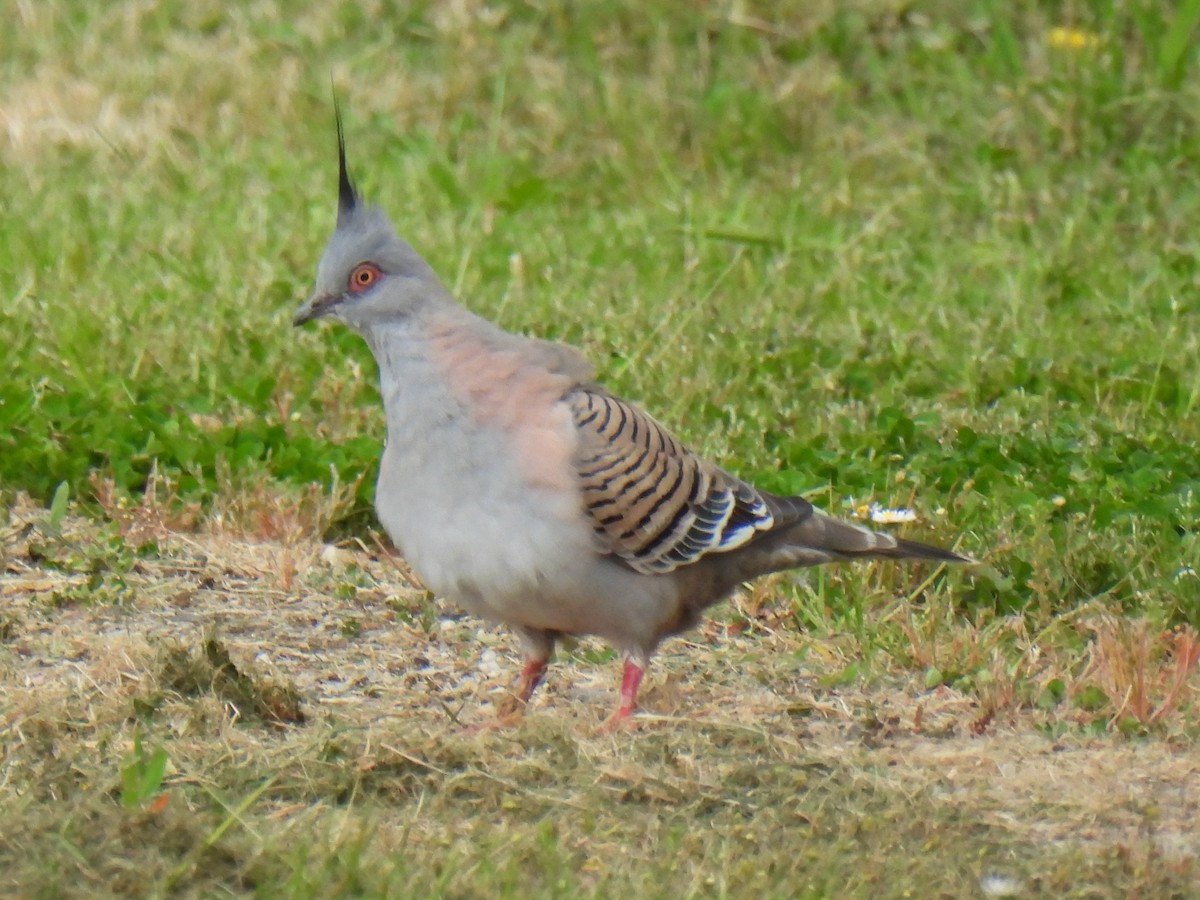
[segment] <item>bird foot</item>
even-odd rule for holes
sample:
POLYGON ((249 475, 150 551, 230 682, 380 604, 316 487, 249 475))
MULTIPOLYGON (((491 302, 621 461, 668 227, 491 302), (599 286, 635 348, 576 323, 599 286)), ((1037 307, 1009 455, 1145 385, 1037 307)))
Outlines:
POLYGON ((514 725, 524 718, 526 707, 525 703, 517 698, 509 696, 495 705, 494 721, 509 725, 514 725))
POLYGON ((528 702, 517 694, 509 693, 495 704, 496 713, 495 718, 499 720, 504 719, 519 719, 523 717, 528 702))
POLYGON ((526 659, 519 676, 511 699, 523 709, 544 677, 548 666, 548 659, 541 658, 526 659))
POLYGON ((641 726, 633 720, 632 715, 636 707, 636 697, 645 670, 631 659, 626 658, 624 663, 620 703, 616 711, 599 727, 599 733, 609 733, 619 730, 635 730, 641 726))
POLYGON ((496 714, 493 719, 481 724, 468 727, 463 733, 476 734, 481 732, 517 726, 523 719, 527 705, 533 693, 544 677, 549 661, 545 659, 527 659, 512 691, 496 704, 496 714))
POLYGON ((640 730, 642 724, 633 717, 633 708, 626 709, 622 706, 597 727, 597 734, 609 734, 621 731, 635 731, 640 730))

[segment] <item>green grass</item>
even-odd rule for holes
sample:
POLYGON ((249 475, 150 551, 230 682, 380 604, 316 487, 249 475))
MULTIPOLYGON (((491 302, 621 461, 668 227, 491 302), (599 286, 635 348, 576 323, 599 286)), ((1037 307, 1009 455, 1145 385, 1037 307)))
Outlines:
MULTIPOLYGON (((136 494, 155 464, 191 499, 262 482, 352 481, 375 464, 381 435, 371 360, 354 336, 331 330, 293 334, 286 318, 306 291, 334 210, 329 73, 344 97, 354 173, 469 305, 515 329, 581 343, 614 388, 639 399, 700 447, 768 488, 876 498, 952 509, 941 534, 1013 575, 1011 591, 978 599, 1005 608, 1068 607, 1101 594, 1170 621, 1200 622, 1195 591, 1180 597, 1171 578, 1195 551, 1197 420, 1197 103, 1180 70, 1193 55, 1136 4, 1068 22, 1038 8, 942 5, 898 17, 882 5, 727 14, 676 3, 660 9, 508 5, 462 18, 433 6, 360 13, 315 7, 293 21, 268 4, 163 4, 150 11, 39 6, 7 41, 9 159, 0 182, 11 227, 0 247, 7 349, 0 399, 0 483, 47 497, 62 480, 86 494, 88 473, 100 471, 136 494), (1098 47, 1049 47, 1050 26, 1063 22, 1099 35, 1098 47)), ((360 481, 360 510, 369 503, 371 477, 360 481)), ((1194 2, 1177 10, 1180 29, 1195 12, 1194 2)))
MULTIPOLYGON (((48 517, 22 508, 25 537, 5 536, 0 595, 7 599, 0 639, 0 809, 0 891, 10 896, 790 896, 975 896, 991 878, 1019 897, 1189 896, 1200 873, 1193 839, 1194 736, 1200 712, 1186 696, 1165 718, 1127 727, 1117 711, 1130 699, 1110 674, 1137 655, 1138 629, 1100 624, 1083 673, 1073 672, 1070 647, 1042 635, 1013 672, 992 629, 913 619, 913 652, 933 645, 943 666, 981 646, 989 660, 973 685, 927 689, 905 664, 861 663, 862 641, 824 626, 807 635, 771 619, 788 609, 768 593, 736 602, 728 617, 664 648, 650 674, 639 730, 612 735, 594 731, 613 694, 620 665, 592 641, 564 653, 521 726, 469 734, 460 725, 487 721, 487 702, 502 699, 509 672, 485 673, 486 654, 502 637, 466 620, 415 621, 404 613, 427 606, 416 591, 396 591, 393 563, 364 554, 331 561, 313 538, 293 545, 160 531, 155 551, 122 572, 125 590, 117 601, 55 589, 104 568, 114 530, 154 529, 153 515, 122 516, 103 527, 68 515, 57 538, 45 538, 48 517), (288 573, 298 554, 322 559, 288 573)), ((1143 672, 1156 704, 1170 657, 1152 651, 1143 672)), ((1016 618, 999 637, 1029 641, 1016 618)))
MULTIPOLYGON (((988 563, 927 585, 891 570, 834 570, 785 595, 788 627, 839 640, 849 633, 865 674, 891 665, 986 698, 997 665, 1022 682, 1016 704, 1050 703, 1099 677, 1083 665, 1100 632, 1080 624, 1079 612, 1148 622, 1149 634, 1200 623, 1197 534, 1200 523, 1200 93, 1196 53, 1200 1, 1036 5, 1030 2, 643 4, 496 3, 335 5, 167 0, 156 4, 18 3, 0 37, 0 206, 7 224, 0 238, 0 510, 26 492, 47 506, 62 483, 98 522, 113 515, 106 482, 135 504, 156 472, 170 489, 168 518, 202 524, 237 512, 278 538, 292 533, 264 496, 312 505, 311 483, 349 501, 310 519, 334 536, 365 537, 383 428, 370 353, 343 329, 289 327, 334 221, 336 180, 330 77, 343 105, 352 175, 468 305, 511 329, 581 345, 611 388, 641 402, 694 446, 770 490, 811 493, 834 512, 849 498, 916 507, 926 523, 912 534, 950 544, 988 563), (1057 673, 1030 664, 1042 642, 1075 659, 1057 673), (1076 46, 1055 46, 1053 28, 1073 30, 1076 46)), ((352 837, 338 836, 263 864, 263 883, 314 868, 349 891, 470 886, 430 870, 358 879, 352 837)), ((126 577, 142 563, 119 540, 86 559, 51 545, 48 558, 78 576, 62 600, 127 603, 126 577)), ((533 830, 491 843, 499 885, 568 894, 581 883, 510 880, 529 863, 555 868, 554 815, 533 830)), ((606 893, 663 884, 668 872, 656 858, 582 884, 606 893)), ((655 837, 686 855, 691 812, 680 812, 655 837)), ((821 884, 767 875, 758 890, 821 895, 821 884)), ((61 826, 66 848, 88 840, 76 818, 61 826)), ((687 888, 699 894, 738 890, 700 880, 687 888)), ((443 797, 440 816, 466 814, 443 797)), ((95 821, 110 828, 120 801, 95 821)), ((925 840, 905 822, 899 840, 925 840)), ((1097 719, 1119 719, 1115 700, 1097 719)), ((347 615, 347 640, 363 626, 347 615)))

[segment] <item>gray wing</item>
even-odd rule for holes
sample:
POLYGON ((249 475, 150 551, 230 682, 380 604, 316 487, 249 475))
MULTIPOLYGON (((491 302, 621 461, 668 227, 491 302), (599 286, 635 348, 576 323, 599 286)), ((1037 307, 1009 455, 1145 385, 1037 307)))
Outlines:
POLYGON ((781 507, 770 497, 689 451, 661 425, 642 410, 596 387, 578 387, 567 396, 580 440, 575 464, 588 517, 606 549, 626 561, 634 570, 647 574, 664 573, 695 562, 706 554, 735 550, 777 526, 778 513, 791 522, 811 511, 781 507))

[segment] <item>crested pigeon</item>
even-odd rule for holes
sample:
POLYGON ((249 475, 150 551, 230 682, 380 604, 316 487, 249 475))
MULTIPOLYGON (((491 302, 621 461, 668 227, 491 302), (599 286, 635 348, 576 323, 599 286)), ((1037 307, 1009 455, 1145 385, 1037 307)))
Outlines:
POLYGON ((521 711, 542 679, 558 637, 596 634, 618 648, 624 659, 619 703, 610 726, 629 718, 649 659, 661 641, 696 624, 706 608, 723 600, 741 584, 765 573, 841 560, 918 558, 940 563, 968 561, 954 552, 877 532, 827 516, 801 497, 778 496, 755 488, 691 451, 645 411, 601 387, 581 353, 565 345, 510 334, 458 304, 423 258, 397 233, 383 210, 363 203, 348 176, 342 122, 338 115, 339 193, 336 227, 319 261, 314 292, 294 315, 294 326, 328 315, 362 336, 378 364, 387 431, 374 501, 379 520, 404 558, 429 588, 474 614, 510 626, 520 638, 524 663, 507 710, 521 711))

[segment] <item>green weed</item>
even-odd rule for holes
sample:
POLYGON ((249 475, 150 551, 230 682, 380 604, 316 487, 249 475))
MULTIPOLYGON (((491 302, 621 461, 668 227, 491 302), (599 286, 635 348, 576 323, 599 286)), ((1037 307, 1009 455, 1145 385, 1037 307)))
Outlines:
MULTIPOLYGON (((985 743, 1015 720, 1053 741, 1192 741, 1199 623, 1200 424, 1200 82, 1195 79, 1200 3, 886 3, 383 3, 351 5, 169 0, 150 4, 17 3, 0 38, 0 202, 8 225, 0 239, 0 598, 5 823, 0 826, 0 892, 345 894, 969 895, 996 871, 1033 895, 1194 893, 1194 856, 1178 855, 1149 807, 1060 808, 1070 790, 1009 809, 977 783, 963 796, 938 761, 919 784, 881 780, 896 762, 944 752, 938 703, 974 704, 955 725, 985 743), (611 388, 643 403, 696 448, 771 491, 802 493, 839 515, 871 501, 918 512, 903 534, 953 545, 982 561, 969 571, 880 566, 766 580, 692 636, 697 643, 782 641, 781 660, 749 659, 736 698, 786 690, 788 748, 740 724, 687 732, 687 718, 616 751, 536 723, 514 743, 473 744, 392 724, 362 740, 339 731, 346 698, 302 726, 299 690, 236 664, 224 637, 188 635, 148 655, 85 673, 108 690, 45 702, 47 686, 88 683, 70 667, 136 626, 132 613, 221 599, 206 616, 268 583, 274 605, 307 590, 333 606, 332 637, 387 667, 363 673, 427 698, 414 720, 467 717, 479 704, 451 664, 392 655, 385 638, 449 641, 438 607, 375 558, 372 573, 325 563, 316 539, 373 547, 372 487, 383 434, 373 363, 359 340, 339 329, 290 329, 336 212, 330 77, 342 99, 354 177, 467 304, 510 329, 581 345, 611 388), (881 704, 845 726, 857 742, 808 759, 803 750, 842 690, 881 690, 896 677, 918 692, 900 712, 881 704), (271 558, 170 571, 168 543, 178 531, 263 541, 271 558), (172 790, 133 728, 168 730, 172 790), (1055 809, 1054 843, 1017 829, 1055 809), (813 667, 811 698, 795 673, 813 667)), ((724 684, 700 677, 651 686, 650 701, 669 712, 724 684)), ((563 655, 571 667, 612 665, 607 652, 584 645, 563 655)), ((1028 750, 987 774, 1020 780, 1028 750)))

